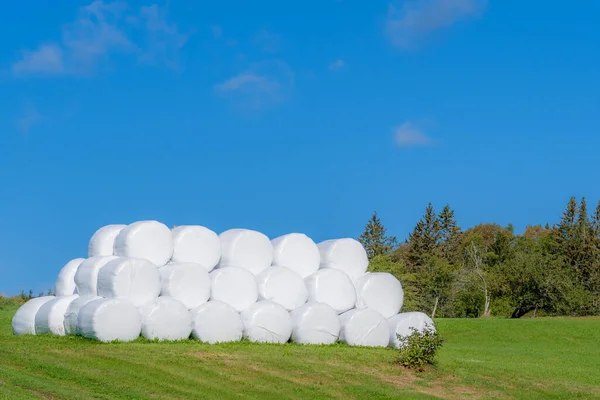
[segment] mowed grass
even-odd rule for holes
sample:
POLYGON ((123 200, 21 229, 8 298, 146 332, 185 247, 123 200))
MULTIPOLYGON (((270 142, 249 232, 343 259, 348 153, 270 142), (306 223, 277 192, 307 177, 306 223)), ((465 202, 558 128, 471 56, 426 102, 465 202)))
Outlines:
POLYGON ((369 399, 378 398, 498 398, 502 399, 575 398, 600 398, 600 319, 577 319, 559 318, 514 320, 496 319, 472 319, 436 320, 438 328, 446 340, 440 355, 437 368, 421 373, 407 371, 393 364, 398 352, 392 349, 354 348, 342 345, 327 346, 273 345, 244 343, 208 345, 197 342, 159 343, 141 340, 132 343, 104 344, 76 337, 29 336, 17 337, 12 334, 11 320, 18 306, 0 303, 0 399, 115 399, 194 399, 263 398, 268 399, 329 398, 369 399))

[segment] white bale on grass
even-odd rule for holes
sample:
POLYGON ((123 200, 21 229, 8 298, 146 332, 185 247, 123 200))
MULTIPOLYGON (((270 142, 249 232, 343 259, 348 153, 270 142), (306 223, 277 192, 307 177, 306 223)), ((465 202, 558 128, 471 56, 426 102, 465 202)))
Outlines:
POLYGON ((213 270, 210 274, 212 283, 210 300, 215 300, 222 301, 232 306, 238 312, 242 311, 256 302, 258 298, 258 291, 255 277, 252 273, 245 269, 236 267, 226 267, 213 270))
POLYGON ((77 289, 78 294, 81 296, 86 296, 90 295, 95 296, 99 293, 97 292, 98 274, 101 268, 109 262, 118 258, 115 256, 96 256, 84 260, 79 266, 75 274, 74 279, 77 289))
POLYGON ((77 321, 79 313, 82 307, 88 303, 94 300, 101 299, 101 297, 92 295, 88 295, 84 296, 80 296, 72 301, 69 305, 65 313, 64 323, 65 335, 78 335, 77 321))
POLYGON ((108 256, 113 255, 115 238, 127 225, 121 224, 110 224, 102 227, 95 232, 91 238, 88 245, 88 257, 101 256, 108 256))
POLYGON ((389 318, 397 314, 400 310, 403 304, 404 294, 400 281, 390 274, 381 272, 368 273, 354 280, 357 295, 356 304, 356 308, 370 308, 378 312, 385 318, 389 318))
POLYGON ((140 307, 146 303, 155 299, 159 296, 161 289, 161 279, 160 274, 156 266, 146 259, 126 258, 121 257, 111 261, 102 267, 98 275, 98 295, 107 298, 124 298, 130 300, 136 307, 140 307))
POLYGON ((268 268, 259 274, 256 278, 258 288, 259 300, 269 300, 282 306, 289 311, 294 309, 307 302, 308 296, 308 292, 303 279, 296 272, 284 267, 274 266, 268 268))
POLYGON ((320 268, 331 268, 341 270, 350 276, 352 280, 362 275, 367 271, 368 265, 368 258, 366 252, 361 243, 354 239, 350 238, 343 238, 341 239, 334 239, 321 242, 317 245, 320 252, 320 268))
POLYGON ((28 301, 19 308, 12 319, 12 327, 15 335, 23 335, 30 334, 35 335, 35 318, 37 313, 42 306, 48 302, 56 298, 55 296, 44 296, 42 297, 34 298, 28 301))
POLYGON ((139 308, 142 324, 142 328, 141 332, 144 337, 151 340, 181 340, 189 338, 192 328, 192 322, 189 310, 180 302, 169 297, 160 297, 147 303, 139 308))
POLYGON ((304 344, 333 344, 338 340, 341 327, 339 316, 331 306, 323 303, 310 303, 301 306, 293 310, 290 314, 292 321, 293 330, 291 338, 293 342, 304 344))
POLYGON ((179 301, 185 305, 188 310, 199 306, 205 303, 209 300, 211 291, 211 279, 207 270, 199 264, 191 263, 170 263, 163 267, 159 268, 161 279, 161 296, 167 296, 179 301))
POLYGON ((361 309, 354 309, 340 315, 341 326, 340 337, 340 341, 347 344, 355 346, 382 347, 388 346, 389 340, 389 330, 387 320, 380 314, 376 311, 366 308, 361 309))
POLYGON ((221 301, 209 301, 191 311, 192 321, 192 337, 197 340, 207 343, 212 344, 224 342, 232 342, 241 340, 243 333, 243 323, 240 314, 231 306, 221 301))
POLYGON ((111 342, 117 340, 124 342, 132 341, 140 336, 142 326, 140 312, 128 299, 112 298, 94 300, 83 306, 79 312, 77 325, 79 334, 84 337, 98 340, 104 342, 111 342))
POLYGON ((178 263, 198 263, 210 272, 219 262, 221 257, 221 243, 217 234, 206 227, 189 225, 190 226, 178 226, 172 230, 174 249, 171 261, 178 263))
POLYGON ((341 270, 333 269, 322 269, 304 279, 308 290, 308 298, 309 302, 318 302, 328 304, 339 314, 354 308, 356 300, 356 290, 349 276, 341 270))
POLYGON ((35 328, 36 334, 45 334, 50 333, 55 335, 64 336, 65 334, 65 314, 70 304, 80 296, 74 294, 69 296, 58 297, 42 305, 35 316, 35 328))
POLYGON ((157 221, 141 221, 130 224, 122 230, 115 239, 114 246, 114 255, 125 257, 145 259, 149 261, 158 267, 162 266, 168 263, 173 254, 173 238, 171 230, 165 225, 157 221))
POLYGON ((70 261, 66 264, 62 268, 59 273, 55 285, 55 290, 56 296, 66 296, 74 294, 77 292, 77 289, 74 278, 78 268, 85 259, 83 258, 77 258, 70 261))
POLYGON ((313 240, 304 234, 298 233, 291 233, 276 238, 271 241, 274 255, 273 260, 273 265, 278 266, 285 267, 297 273, 301 278, 305 278, 318 270, 320 263, 320 256, 319 249, 313 240))
POLYGON ((389 344, 391 347, 400 348, 405 344, 406 340, 400 340, 397 335, 405 336, 413 334, 412 328, 416 329, 419 332, 423 333, 426 328, 435 331, 433 320, 428 316, 421 312, 407 312, 398 314, 388 319, 389 333, 389 344))
POLYGON ((222 250, 219 268, 224 267, 236 267, 243 268, 257 275, 272 264, 273 258, 273 247, 269 238, 265 235, 257 231, 246 229, 232 229, 224 232, 219 235, 222 250))
POLYGON ((244 336, 253 342, 270 343, 285 343, 289 340, 292 333, 292 321, 288 312, 281 306, 275 303, 263 300, 256 303, 241 312, 241 315, 244 326, 244 336))

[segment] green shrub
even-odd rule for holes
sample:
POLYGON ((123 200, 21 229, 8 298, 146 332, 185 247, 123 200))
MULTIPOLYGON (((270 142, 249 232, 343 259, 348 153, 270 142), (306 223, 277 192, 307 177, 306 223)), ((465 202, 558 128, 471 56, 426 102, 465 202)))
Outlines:
POLYGON ((427 324, 425 328, 421 331, 411 327, 412 333, 408 335, 397 335, 398 339, 402 343, 398 360, 399 364, 405 367, 422 371, 428 365, 434 365, 436 356, 439 349, 442 345, 444 341, 432 325, 427 324))

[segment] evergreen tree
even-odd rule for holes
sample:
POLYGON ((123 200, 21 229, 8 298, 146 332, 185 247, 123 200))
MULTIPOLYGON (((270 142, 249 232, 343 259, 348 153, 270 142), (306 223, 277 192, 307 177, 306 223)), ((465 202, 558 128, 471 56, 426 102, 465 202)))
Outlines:
POLYGON ((415 267, 424 265, 429 256, 434 254, 440 239, 440 223, 438 218, 431 203, 426 206, 425 214, 417 223, 413 231, 409 236, 407 243, 407 250, 405 254, 406 260, 409 265, 415 267))
POLYGON ((397 246, 397 239, 393 236, 389 236, 386 234, 386 230, 378 216, 376 211, 374 211, 372 216, 365 227, 364 231, 358 239, 365 249, 370 260, 371 259, 376 256, 389 254, 397 246))
POLYGON ((574 265, 576 257, 575 253, 577 249, 576 242, 577 225, 576 220, 578 213, 578 206, 575 197, 571 197, 561 219, 558 224, 553 227, 553 237, 557 253, 565 257, 565 259, 572 267, 574 265))
POLYGON ((439 253, 440 257, 450 263, 457 262, 459 255, 459 250, 461 230, 456 221, 454 215, 454 210, 451 209, 449 205, 446 205, 438 215, 439 225, 439 236, 440 240, 439 253))

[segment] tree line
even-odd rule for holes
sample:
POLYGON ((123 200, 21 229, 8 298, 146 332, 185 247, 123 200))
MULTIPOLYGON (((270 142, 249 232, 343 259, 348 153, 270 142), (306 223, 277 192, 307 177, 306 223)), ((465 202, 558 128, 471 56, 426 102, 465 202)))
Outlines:
POLYGON ((560 315, 569 316, 600 315, 600 201, 593 212, 589 212, 585 198, 578 201, 572 196, 558 222, 553 225, 529 225, 522 234, 515 234, 512 224, 504 227, 494 223, 483 223, 463 231, 456 222, 454 210, 447 204, 438 214, 429 203, 423 215, 405 241, 399 244, 396 238, 389 234, 375 211, 358 240, 365 246, 370 261, 369 271, 393 273, 402 283, 405 294, 404 311, 423 311, 433 317, 464 317, 499 316, 518 318, 528 315, 560 315))

